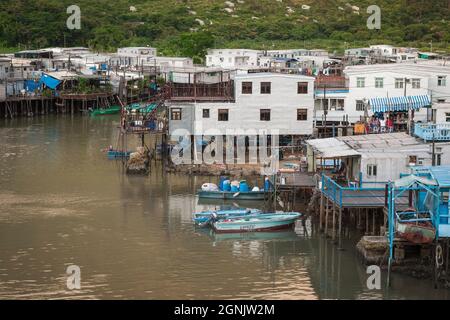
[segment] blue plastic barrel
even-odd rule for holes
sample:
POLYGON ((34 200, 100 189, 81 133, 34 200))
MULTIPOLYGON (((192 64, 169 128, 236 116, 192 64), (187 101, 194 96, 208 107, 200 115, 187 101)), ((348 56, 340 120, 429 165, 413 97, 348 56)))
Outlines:
POLYGON ((249 192, 249 188, 247 182, 245 180, 241 180, 243 181, 240 181, 240 186, 239 188, 241 192, 249 192))
POLYGON ((223 187, 223 183, 226 179, 227 180, 229 179, 225 176, 220 176, 219 188, 220 190, 224 190, 223 187))
POLYGON ((231 192, 231 184, 230 180, 224 180, 223 183, 223 187, 222 185, 223 189, 221 190, 229 192, 230 190, 231 192))
POLYGON ((236 186, 232 185, 231 188, 231 192, 238 192, 239 190, 240 189, 236 186))
POLYGON ((271 188, 271 184, 269 179, 267 177, 264 182, 264 189, 265 191, 269 191, 271 188))

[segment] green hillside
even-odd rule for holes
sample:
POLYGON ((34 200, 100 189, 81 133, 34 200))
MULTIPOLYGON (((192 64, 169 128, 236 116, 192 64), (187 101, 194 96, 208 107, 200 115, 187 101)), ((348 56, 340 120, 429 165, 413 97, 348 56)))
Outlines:
POLYGON ((118 46, 148 45, 157 46, 162 54, 194 56, 200 61, 206 47, 286 48, 291 47, 322 48, 342 51, 345 47, 359 46, 374 43, 388 43, 414 46, 429 50, 431 40, 435 50, 450 51, 450 0, 385 0, 379 1, 351 0, 229 0, 232 4, 215 0, 26 0, 0 1, 0 48, 34 48, 50 46, 87 46, 99 50, 113 50, 118 46), (72 31, 66 28, 66 8, 74 3, 80 6, 82 14, 81 30, 72 31), (370 30, 365 26, 368 16, 367 7, 373 4, 380 6, 382 11, 381 30, 370 30), (301 5, 308 5, 310 9, 304 9, 301 5), (350 6, 358 6, 359 10, 350 6))

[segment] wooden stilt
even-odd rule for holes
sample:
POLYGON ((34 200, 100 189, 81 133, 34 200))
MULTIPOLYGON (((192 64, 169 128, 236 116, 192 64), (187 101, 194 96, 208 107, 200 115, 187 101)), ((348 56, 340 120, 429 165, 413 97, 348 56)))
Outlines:
POLYGON ((336 237, 336 206, 337 205, 333 204, 333 213, 332 222, 333 226, 332 231, 332 240, 335 241, 336 237))
POLYGON ((338 227, 339 237, 338 248, 341 249, 342 249, 342 209, 343 208, 339 207, 339 216, 338 227))
POLYGON ((322 191, 321 193, 320 201, 319 224, 319 231, 322 231, 323 229, 323 223, 324 205, 324 197, 322 191))

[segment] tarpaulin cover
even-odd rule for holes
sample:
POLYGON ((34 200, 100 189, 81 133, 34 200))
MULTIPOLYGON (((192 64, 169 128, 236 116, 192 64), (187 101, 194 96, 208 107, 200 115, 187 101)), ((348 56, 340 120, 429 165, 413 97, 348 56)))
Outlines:
POLYGON ((62 82, 46 74, 43 74, 40 80, 40 83, 43 84, 44 84, 51 89, 56 89, 57 87, 57 86, 62 82))
POLYGON ((34 92, 38 89, 40 89, 40 82, 36 82, 33 80, 26 80, 25 83, 25 90, 28 92, 34 92))

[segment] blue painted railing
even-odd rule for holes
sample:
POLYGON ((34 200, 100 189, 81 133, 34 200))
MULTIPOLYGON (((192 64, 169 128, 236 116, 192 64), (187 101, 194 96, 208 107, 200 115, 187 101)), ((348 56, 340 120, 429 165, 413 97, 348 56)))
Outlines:
POLYGON ((418 137, 426 141, 450 141, 450 123, 434 124, 415 123, 414 134, 418 137))
MULTIPOLYGON (((356 192, 348 193, 344 191, 381 191, 385 190, 385 186, 388 182, 361 182, 357 185, 353 187, 345 187, 339 184, 330 177, 322 173, 322 184, 321 189, 324 194, 331 200, 339 206, 342 207, 346 200, 353 198, 366 198, 370 199, 370 195, 367 194, 361 195, 356 192), (375 184, 379 184, 383 187, 374 187, 375 184), (371 186, 364 186, 369 185, 371 186)), ((358 206, 370 205, 372 204, 369 199, 369 203, 359 203, 358 206)), ((378 196, 372 196, 375 197, 380 197, 378 196)))

